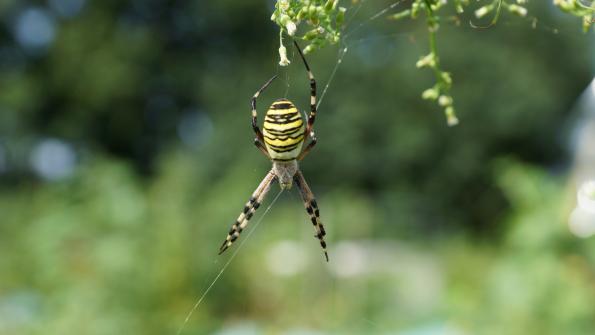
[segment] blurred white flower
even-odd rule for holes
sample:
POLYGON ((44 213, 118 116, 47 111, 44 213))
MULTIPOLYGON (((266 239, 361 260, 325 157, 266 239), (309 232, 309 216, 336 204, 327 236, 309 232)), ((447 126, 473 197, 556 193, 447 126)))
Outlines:
POLYGON ((585 210, 595 214, 595 179, 584 183, 579 190, 577 197, 578 201, 578 207, 585 210))
POLYGON ((295 275, 303 271, 308 262, 305 257, 306 253, 303 246, 293 241, 281 241, 275 244, 267 255, 267 264, 270 271, 276 275, 286 277, 295 275))
POLYGON ((584 238, 592 236, 595 232, 595 181, 589 181, 582 184, 577 194, 577 206, 571 214, 569 224, 569 228, 574 235, 584 238))

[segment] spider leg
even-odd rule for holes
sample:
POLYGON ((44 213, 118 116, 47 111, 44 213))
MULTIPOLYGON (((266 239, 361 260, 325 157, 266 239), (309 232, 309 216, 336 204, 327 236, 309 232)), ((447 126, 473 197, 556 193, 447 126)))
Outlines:
POLYGON ((262 133, 259 127, 258 126, 257 117, 256 102, 258 97, 271 83, 277 76, 278 75, 275 75, 270 79, 255 93, 251 99, 250 106, 251 104, 252 118, 252 127, 255 133, 258 140, 262 143, 264 142, 264 138, 262 133))
POLYGON ((305 58, 299 46, 294 39, 294 43, 304 63, 306 70, 307 70, 310 83, 310 89, 311 93, 310 102, 310 116, 309 114, 306 130, 306 136, 310 135, 311 131, 312 131, 317 111, 317 102, 316 83, 315 79, 305 58))
POLYGON ((220 255, 231 246, 240 235, 243 230, 247 225, 249 221, 269 191, 272 183, 276 179, 274 174, 271 170, 261 182, 244 207, 242 212, 232 226, 225 240, 221 246, 219 252, 220 255))
POLYGON ((254 141, 255 146, 268 158, 270 158, 268 151, 262 142, 257 138, 255 138, 254 141))
POLYGON ((324 237, 326 234, 324 227, 320 219, 320 215, 316 200, 308 185, 305 180, 303 174, 298 170, 294 176, 294 180, 298 188, 304 202, 304 205, 310 217, 312 223, 316 231, 316 236, 319 240, 325 256, 327 262, 329 261, 328 254, 326 248, 326 243, 324 237))
POLYGON ((302 151, 297 158, 298 161, 301 161, 310 151, 316 144, 317 143, 317 139, 315 134, 313 130, 312 130, 309 135, 310 141, 308 144, 302 151))

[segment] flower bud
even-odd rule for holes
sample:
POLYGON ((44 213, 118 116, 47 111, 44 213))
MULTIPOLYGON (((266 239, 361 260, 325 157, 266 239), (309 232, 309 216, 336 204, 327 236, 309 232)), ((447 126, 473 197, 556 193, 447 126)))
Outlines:
POLYGON ((436 65, 436 61, 434 53, 431 53, 421 58, 416 62, 416 66, 417 68, 430 67, 435 67, 436 65))
POLYGON ((438 99, 438 104, 443 107, 446 107, 452 105, 453 100, 452 97, 445 95, 441 95, 438 99))
POLYGON ((288 35, 293 36, 294 36, 297 29, 297 28, 296 24, 292 21, 288 21, 285 26, 287 30, 288 35))
POLYGON ((346 9, 345 7, 339 7, 339 11, 337 14, 336 19, 336 23, 338 27, 342 26, 342 25, 344 21, 346 9))
POLYGON ((279 0, 278 3, 278 7, 283 11, 287 11, 285 10, 289 9, 289 1, 287 0, 279 0))
POLYGON ((525 17, 527 14, 527 9, 523 7, 513 4, 512 4, 508 6, 508 10, 512 13, 518 15, 522 17, 525 17))
POLYGON ((422 99, 427 100, 434 100, 438 98, 439 93, 437 89, 435 88, 429 88, 431 89, 426 89, 422 94, 422 99))
POLYGON ((282 43, 279 49, 279 50, 279 51, 280 58, 279 65, 284 66, 288 66, 290 63, 289 59, 287 57, 287 51, 284 45, 282 43))
POLYGON ((491 6, 489 5, 488 5, 480 8, 475 11, 475 15, 477 18, 481 18, 483 17, 491 10, 491 6))
POLYGON ((411 11, 408 9, 407 9, 392 15, 387 18, 394 20, 399 20, 405 18, 411 14, 411 11))
POLYGON ((459 122, 458 118, 456 117, 454 108, 451 106, 450 106, 445 109, 445 114, 447 118, 447 125, 453 127, 451 126, 456 126, 459 122))
POLYGON ((441 78, 443 82, 447 84, 449 87, 452 83, 452 78, 449 72, 446 72, 444 71, 440 73, 441 78))

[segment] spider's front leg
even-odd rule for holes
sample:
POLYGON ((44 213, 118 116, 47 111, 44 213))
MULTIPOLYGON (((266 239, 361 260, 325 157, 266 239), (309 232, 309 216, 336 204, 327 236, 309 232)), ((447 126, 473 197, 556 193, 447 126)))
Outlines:
POLYGON ((305 138, 310 138, 310 142, 308 144, 302 151, 296 159, 299 161, 301 161, 311 150, 317 143, 317 139, 315 134, 313 130, 312 130, 309 135, 306 135, 305 138))
POLYGON ((262 202, 269 191, 272 183, 276 178, 274 173, 271 170, 265 177, 252 195, 247 203, 246 203, 242 212, 232 226, 225 240, 221 246, 219 252, 220 255, 231 246, 240 235, 243 230, 247 225, 255 212, 259 207, 262 202))
POLYGON ((319 239, 321 247, 322 247, 327 262, 329 261, 328 254, 326 248, 326 243, 324 237, 326 234, 324 227, 320 219, 320 213, 314 196, 305 180, 303 174, 298 170, 294 176, 294 181, 298 188, 304 202, 304 205, 310 217, 311 221, 314 226, 316 233, 315 237, 319 239))
POLYGON ((304 64, 307 71, 310 84, 310 113, 307 119, 307 124, 305 132, 305 138, 306 140, 309 136, 311 140, 305 149, 300 154, 297 159, 302 160, 316 144, 317 140, 313 128, 317 111, 317 88, 316 81, 312 72, 299 46, 294 39, 294 43, 304 64))
POLYGON ((257 99, 260 94, 266 89, 277 76, 275 75, 265 83, 253 96, 250 103, 251 107, 252 117, 252 127, 255 133, 256 137, 254 143, 257 147, 265 156, 270 158, 269 154, 264 145, 264 137, 258 125, 256 105, 257 99))

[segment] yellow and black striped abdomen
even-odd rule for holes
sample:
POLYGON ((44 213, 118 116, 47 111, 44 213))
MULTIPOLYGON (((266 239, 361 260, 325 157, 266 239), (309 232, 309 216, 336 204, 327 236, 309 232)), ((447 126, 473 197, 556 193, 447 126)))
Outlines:
POLYGON ((286 161, 295 159, 299 155, 304 140, 305 126, 301 115, 295 106, 289 100, 283 99, 279 99, 272 104, 266 114, 264 123, 263 132, 266 147, 272 159, 286 161))

